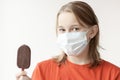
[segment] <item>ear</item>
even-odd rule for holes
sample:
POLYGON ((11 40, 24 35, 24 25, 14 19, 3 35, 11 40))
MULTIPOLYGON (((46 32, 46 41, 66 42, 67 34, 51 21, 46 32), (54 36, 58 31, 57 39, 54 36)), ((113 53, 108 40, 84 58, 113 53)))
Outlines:
POLYGON ((90 39, 94 38, 98 31, 99 30, 98 25, 94 25, 93 27, 92 25, 89 36, 90 39))

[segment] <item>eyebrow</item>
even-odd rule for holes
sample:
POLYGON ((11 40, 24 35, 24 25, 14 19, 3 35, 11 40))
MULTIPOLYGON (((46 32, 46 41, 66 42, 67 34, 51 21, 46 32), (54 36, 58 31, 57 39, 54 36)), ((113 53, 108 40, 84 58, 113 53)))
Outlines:
POLYGON ((81 26, 77 24, 74 25, 71 25, 71 27, 76 26, 81 26))
POLYGON ((57 28, 63 28, 63 26, 57 26, 57 28))
MULTIPOLYGON (((69 27, 79 26, 81 25, 75 24, 74 24, 69 27)), ((62 26, 57 26, 57 28, 65 28, 62 26)))

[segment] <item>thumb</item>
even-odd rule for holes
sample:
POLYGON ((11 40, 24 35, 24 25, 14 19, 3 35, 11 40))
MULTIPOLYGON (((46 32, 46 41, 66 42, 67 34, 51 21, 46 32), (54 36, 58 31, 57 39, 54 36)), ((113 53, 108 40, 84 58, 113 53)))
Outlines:
POLYGON ((27 76, 22 76, 18 79, 21 80, 32 80, 27 76))
POLYGON ((24 71, 22 71, 16 75, 17 80, 19 78, 21 77, 19 76, 24 76, 28 74, 24 71))

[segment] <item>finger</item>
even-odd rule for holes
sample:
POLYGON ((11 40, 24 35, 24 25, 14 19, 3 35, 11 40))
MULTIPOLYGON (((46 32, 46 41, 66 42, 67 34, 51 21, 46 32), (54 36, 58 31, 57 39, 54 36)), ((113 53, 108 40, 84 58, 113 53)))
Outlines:
POLYGON ((28 74, 24 71, 22 71, 16 75, 16 78, 20 78, 20 76, 24 76, 28 74))

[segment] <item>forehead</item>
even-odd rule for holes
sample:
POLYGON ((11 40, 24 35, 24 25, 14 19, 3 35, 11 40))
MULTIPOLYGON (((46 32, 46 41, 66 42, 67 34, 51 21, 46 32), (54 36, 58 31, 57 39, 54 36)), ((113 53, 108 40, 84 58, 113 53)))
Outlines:
POLYGON ((64 12, 60 13, 60 15, 58 17, 58 21, 57 19, 58 23, 57 21, 57 26, 61 26, 65 27, 66 26, 79 25, 79 26, 84 28, 88 28, 88 24, 87 26, 81 19, 77 19, 74 13, 72 12, 64 12))
POLYGON ((58 26, 69 26, 73 24, 79 24, 79 23, 75 16, 72 12, 62 12, 58 17, 58 26))

